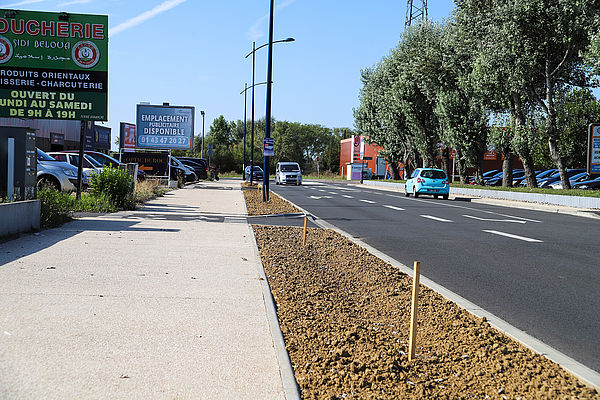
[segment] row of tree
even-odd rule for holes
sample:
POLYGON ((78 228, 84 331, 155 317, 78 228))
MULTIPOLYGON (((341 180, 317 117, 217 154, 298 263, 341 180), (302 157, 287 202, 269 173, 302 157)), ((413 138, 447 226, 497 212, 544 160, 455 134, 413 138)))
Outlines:
MULTIPOLYGON (((329 171, 335 174, 339 173, 340 151, 340 140, 351 137, 353 133, 350 128, 329 128, 315 124, 304 124, 296 122, 278 121, 273 119, 271 125, 271 135, 274 139, 275 145, 275 155, 269 159, 271 171, 279 161, 291 161, 298 162, 304 171, 309 172, 316 170, 316 157, 320 158, 319 165, 320 171, 329 171)), ((222 171, 233 171, 241 173, 243 165, 250 165, 251 149, 253 146, 253 164, 262 167, 264 162, 263 151, 263 141, 265 134, 265 119, 254 121, 254 143, 251 142, 252 121, 246 121, 246 127, 243 120, 227 121, 222 115, 213 121, 205 138, 203 157, 208 158, 207 152, 208 144, 212 145, 213 154, 210 158, 211 164, 216 165, 222 171), (244 146, 245 148, 245 163, 244 160, 244 146)), ((201 136, 196 136, 194 142, 194 154, 199 155, 202 151, 202 143, 201 136)))
POLYGON ((588 88, 597 86, 600 50, 600 0, 455 0, 456 5, 449 20, 442 24, 427 22, 408 28, 397 46, 375 66, 361 71, 360 105, 354 110, 355 124, 358 131, 385 149, 385 155, 394 167, 399 161, 405 165, 425 164, 431 166, 441 157, 444 169, 449 170, 451 148, 456 149, 458 172, 463 183, 467 180, 467 168, 475 168, 479 177, 482 173, 483 154, 491 147, 503 155, 503 186, 511 186, 514 155, 518 155, 523 163, 528 186, 536 187, 535 168, 553 166, 559 170, 563 187, 570 187, 565 171, 567 167, 584 165, 587 143, 586 124, 600 121, 600 105, 588 88))

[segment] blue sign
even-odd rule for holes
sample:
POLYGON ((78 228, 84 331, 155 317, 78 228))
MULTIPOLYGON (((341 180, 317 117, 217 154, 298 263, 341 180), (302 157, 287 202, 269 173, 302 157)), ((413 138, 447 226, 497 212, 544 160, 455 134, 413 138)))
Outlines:
POLYGON ((264 156, 274 156, 274 138, 270 137, 271 138, 264 138, 264 156))
POLYGON ((166 149, 180 149, 187 150, 191 149, 193 145, 194 129, 194 107, 188 106, 171 106, 147 105, 137 104, 137 148, 166 149))

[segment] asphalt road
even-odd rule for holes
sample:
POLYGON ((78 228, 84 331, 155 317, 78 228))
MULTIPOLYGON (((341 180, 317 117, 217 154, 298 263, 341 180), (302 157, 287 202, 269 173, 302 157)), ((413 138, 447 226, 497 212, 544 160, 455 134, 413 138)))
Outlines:
POLYGON ((401 193, 335 182, 307 182, 300 186, 276 186, 273 181, 269 188, 288 200, 408 266, 416 260, 421 261, 422 274, 594 370, 600 373, 600 220, 571 215, 442 199, 436 200, 431 197, 408 198, 401 193))

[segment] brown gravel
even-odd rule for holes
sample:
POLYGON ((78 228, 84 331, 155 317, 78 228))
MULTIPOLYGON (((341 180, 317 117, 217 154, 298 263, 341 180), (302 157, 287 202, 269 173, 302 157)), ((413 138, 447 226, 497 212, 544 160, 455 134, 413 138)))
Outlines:
POLYGON ((290 213, 297 213, 301 212, 300 210, 289 202, 280 197, 271 191, 269 193, 269 201, 265 203, 262 202, 262 191, 260 191, 260 186, 255 185, 251 187, 248 182, 243 182, 242 187, 248 212, 248 215, 268 215, 290 213))
POLYGON ((254 226, 254 230, 272 293, 276 300, 278 316, 300 388, 305 399, 600 399, 596 391, 585 386, 556 364, 536 354, 494 329, 484 320, 480 320, 421 284, 420 298, 417 360, 410 363, 407 356, 411 290, 411 278, 333 231, 320 229, 309 229, 306 247, 301 247, 302 228, 254 226))

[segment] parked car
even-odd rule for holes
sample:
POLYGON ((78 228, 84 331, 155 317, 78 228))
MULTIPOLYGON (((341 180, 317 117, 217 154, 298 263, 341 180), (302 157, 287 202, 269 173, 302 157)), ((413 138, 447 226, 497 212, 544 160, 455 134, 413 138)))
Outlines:
MULTIPOLYGON (((494 170, 487 171, 482 174, 482 180, 484 181, 501 172, 502 171, 498 169, 494 169, 494 170)), ((476 177, 471 177, 469 180, 469 184, 470 184, 474 185, 476 182, 476 177)))
MULTIPOLYGON (((584 172, 574 175, 570 178, 569 179, 570 185, 572 188, 575 183, 590 180, 590 176, 587 172, 584 172)), ((559 179, 558 181, 550 185, 551 188, 556 189, 563 189, 563 187, 562 183, 559 179)))
MULTIPOLYGON (((45 186, 51 186, 57 190, 69 192, 76 190, 78 169, 77 168, 68 163, 55 160, 54 158, 39 149, 36 149, 37 155, 37 184, 38 188, 45 186)), ((89 185, 89 177, 84 170, 82 178, 82 186, 86 189, 89 185)))
POLYGON ((486 185, 489 180, 495 179, 499 177, 501 178, 503 174, 503 171, 501 170, 497 170, 499 171, 483 179, 483 184, 486 185))
MULTIPOLYGON (((540 179, 541 180, 545 178, 546 178, 556 172, 557 172, 557 169, 549 169, 545 170, 542 170, 540 173, 536 172, 536 181, 539 186, 540 179)), ((526 187, 527 183, 526 179, 522 179, 518 186, 525 187, 526 187)))
MULTIPOLYGON (((103 166, 109 166, 115 168, 119 168, 122 163, 118 160, 106 154, 99 152, 85 150, 85 155, 92 158, 103 166)), ((145 178, 145 172, 139 168, 137 171, 137 177, 138 181, 143 181, 145 178)), ((63 152, 74 153, 78 153, 78 150, 69 150, 63 152)))
MULTIPOLYGON (((548 177, 543 179, 539 182, 538 183, 538 187, 541 188, 546 188, 550 187, 550 185, 556 182, 560 181, 560 173, 557 171, 548 177)), ((568 169, 564 172, 568 179, 569 178, 575 175, 587 171, 584 169, 568 169)))
POLYGON ((195 170, 196 174, 197 174, 199 179, 207 179, 208 175, 207 176, 207 171, 208 163, 206 159, 197 157, 177 157, 181 162, 189 166, 191 165, 185 162, 187 161, 192 162, 201 166, 203 168, 198 171, 195 170))
POLYGON ((600 177, 596 177, 598 178, 578 182, 572 185, 573 190, 574 189, 584 189, 588 190, 595 189, 600 189, 600 177))
MULTIPOLYGON (((263 171, 260 167, 255 165, 253 169, 252 178, 253 181, 263 180, 263 171)), ((251 166, 246 166, 245 171, 246 180, 250 180, 250 170, 251 166)))
POLYGON ((178 174, 182 175, 185 182, 193 182, 198 180, 198 178, 194 171, 190 168, 186 166, 174 156, 171 156, 171 176, 177 176, 178 174), (176 173, 173 175, 174 169, 176 173))
POLYGON ((302 172, 298 163, 294 162, 280 162, 276 164, 275 179, 275 184, 287 184, 302 185, 302 172))
MULTIPOLYGON (((57 152, 50 152, 49 155, 58 161, 66 162, 72 165, 77 168, 79 164, 79 153, 57 152)), ((83 166, 83 170, 90 174, 98 173, 102 171, 103 166, 98 162, 94 159, 84 154, 83 166)))
POLYGON ((406 182, 405 189, 405 194, 408 198, 412 193, 416 199, 421 194, 427 194, 432 195, 436 198, 441 195, 444 199, 448 199, 449 195, 449 183, 445 171, 440 169, 426 168, 417 168, 406 182))
MULTIPOLYGON (((503 181, 503 172, 500 172, 500 173, 496 175, 492 178, 486 181, 486 185, 491 186, 501 186, 503 181)), ((513 172, 513 177, 516 176, 520 176, 522 173, 524 177, 524 171, 521 169, 514 169, 513 172)))
POLYGON ((207 179, 208 177, 207 171, 206 164, 201 164, 197 162, 186 159, 177 158, 183 164, 191 169, 192 169, 199 179, 207 179))

